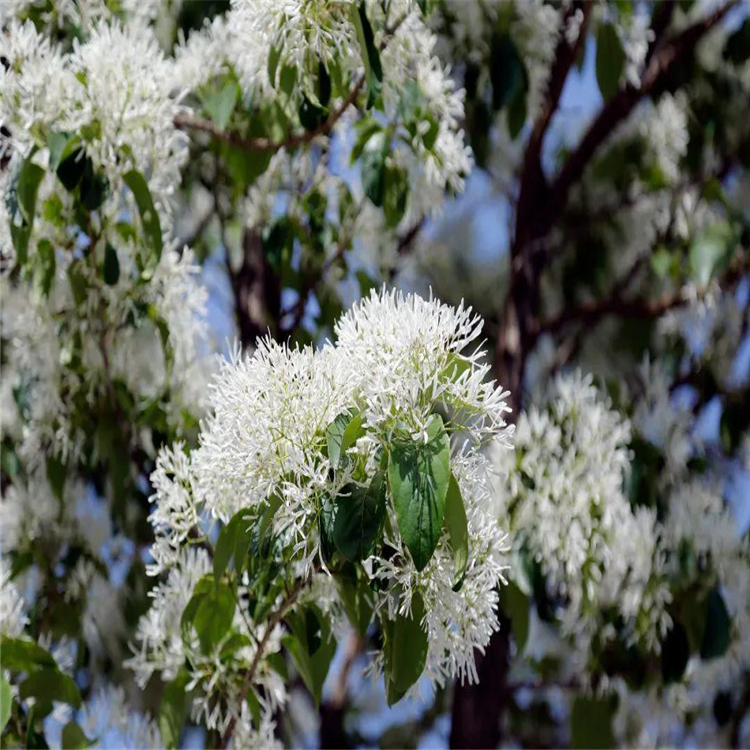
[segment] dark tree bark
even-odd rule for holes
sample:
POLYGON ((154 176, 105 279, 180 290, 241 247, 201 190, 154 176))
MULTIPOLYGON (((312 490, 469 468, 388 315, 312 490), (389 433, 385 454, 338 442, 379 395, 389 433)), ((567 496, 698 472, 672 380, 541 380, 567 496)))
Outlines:
POLYGON ((476 661, 479 683, 472 685, 456 685, 453 702, 450 748, 494 748, 498 746, 502 736, 503 705, 505 698, 508 672, 510 664, 510 621, 500 612, 500 629, 492 638, 484 654, 477 653, 476 661))
POLYGON ((235 271, 230 271, 231 284, 235 298, 235 312, 241 342, 244 348, 253 345, 258 337, 270 334, 275 337, 278 332, 278 323, 280 315, 280 302, 281 290, 279 277, 268 264, 260 234, 252 228, 247 228, 243 237, 243 256, 241 266, 235 271))

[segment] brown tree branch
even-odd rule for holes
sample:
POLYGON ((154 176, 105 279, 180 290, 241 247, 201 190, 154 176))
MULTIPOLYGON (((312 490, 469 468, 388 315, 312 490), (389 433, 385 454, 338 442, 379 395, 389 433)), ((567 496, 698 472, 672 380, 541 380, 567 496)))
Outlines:
POLYGON ((550 193, 550 203, 556 216, 561 214, 567 203, 571 187, 579 180, 594 154, 612 132, 673 68, 681 60, 690 52, 704 35, 724 18, 731 8, 737 4, 737 0, 729 0, 724 5, 666 41, 653 56, 642 77, 640 86, 626 85, 606 102, 599 115, 590 126, 576 148, 567 160, 552 185, 550 193))
MULTIPOLYGON (((285 616, 296 602, 299 596, 312 580, 318 570, 317 566, 308 577, 299 581, 293 589, 288 594, 270 618, 265 631, 257 647, 255 654, 246 674, 238 694, 238 703, 242 704, 251 686, 254 677, 274 629, 280 624, 285 616)), ((221 739, 221 748, 227 748, 230 741, 238 719, 235 715, 231 720, 221 739)))
MULTIPOLYGON (((571 323, 580 323, 586 325, 594 324, 604 317, 610 315, 622 317, 644 319, 657 318, 674 309, 684 306, 697 299, 703 299, 710 289, 708 285, 692 294, 685 288, 651 299, 624 299, 617 293, 607 298, 594 300, 567 308, 556 317, 540 323, 538 333, 554 333, 564 328, 571 323)), ((730 267, 719 282, 721 289, 729 288, 750 270, 750 259, 740 257, 730 267)))
POLYGON ((234 131, 225 131, 217 127, 212 121, 198 118, 191 115, 177 115, 174 119, 175 126, 182 129, 196 130, 208 133, 214 137, 244 150, 268 152, 275 153, 282 149, 292 150, 298 147, 309 143, 319 136, 329 134, 348 108, 355 102, 365 83, 365 76, 360 76, 348 95, 328 118, 314 129, 291 134, 283 141, 276 142, 271 139, 263 137, 246 137, 234 131))

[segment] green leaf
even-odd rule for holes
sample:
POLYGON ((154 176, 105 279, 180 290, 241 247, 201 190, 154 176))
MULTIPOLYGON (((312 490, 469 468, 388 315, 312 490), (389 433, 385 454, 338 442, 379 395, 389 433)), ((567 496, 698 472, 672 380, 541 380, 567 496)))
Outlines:
POLYGON ((311 99, 304 93, 298 112, 301 125, 308 131, 313 131, 321 125, 326 120, 327 114, 327 109, 319 105, 311 99))
POLYGON ((505 34, 494 35, 491 43, 490 58, 490 80, 492 87, 492 105, 496 111, 501 109, 512 101, 519 92, 526 87, 526 74, 524 65, 515 44, 509 35, 505 34))
POLYGON ((46 472, 47 478, 54 495, 62 502, 66 475, 66 467, 64 463, 54 456, 48 456, 46 462, 46 472))
POLYGON ((423 570, 436 548, 442 530, 446 497, 450 476, 450 442, 440 415, 433 415, 427 427, 426 442, 405 441, 396 443, 391 450, 388 469, 390 485, 394 500, 400 532, 418 570, 423 570))
POLYGON ((661 665, 662 677, 665 683, 679 681, 683 675, 689 659, 690 651, 688 637, 685 629, 681 623, 674 622, 662 645, 661 656, 661 665))
POLYGON ((54 247, 50 241, 45 238, 41 238, 37 245, 37 264, 34 275, 36 284, 42 294, 48 298, 54 279, 56 270, 56 259, 54 247))
POLYGON ((246 695, 246 700, 251 714, 253 726, 257 729, 260 727, 261 717, 261 708, 260 703, 254 689, 251 686, 246 695))
POLYGON ((383 203, 385 190, 385 183, 386 161, 389 149, 389 141, 386 133, 381 131, 373 135, 368 141, 363 150, 361 162, 362 183, 364 192, 374 205, 381 207, 383 203))
POLYGON ((452 472, 446 496, 444 520, 449 533, 450 542, 454 553, 454 574, 453 591, 459 591, 463 584, 468 564, 468 528, 466 512, 459 485, 452 472))
POLYGON ((352 626, 362 638, 366 635, 374 610, 374 597, 366 576, 360 567, 347 563, 336 576, 337 585, 343 608, 352 626))
MULTIPOLYGON (((385 645, 385 678, 392 688, 391 696, 399 700, 419 678, 424 669, 428 647, 427 634, 421 624, 424 613, 424 602, 419 592, 415 592, 412 597, 410 618, 399 614, 393 623, 391 635, 385 645)), ((393 703, 389 700, 389 706, 393 703)))
POLYGON ((448 355, 447 364, 441 373, 440 378, 451 382, 455 382, 460 378, 463 373, 471 371, 472 367, 471 362, 461 355, 451 351, 448 355))
POLYGON ((198 603, 193 620, 193 624, 197 633, 202 651, 207 654, 221 641, 231 628, 235 609, 235 599, 230 586, 218 581, 215 586, 205 593, 198 603))
POLYGON ((87 157, 80 183, 80 195, 83 206, 86 210, 91 211, 98 209, 105 199, 108 192, 109 183, 106 177, 102 174, 96 174, 93 169, 93 163, 87 157))
POLYGON ((267 554, 267 545, 270 540, 269 535, 269 531, 272 527, 273 520, 276 513, 282 504, 282 500, 280 496, 274 494, 267 499, 267 506, 263 513, 260 524, 258 542, 261 554, 267 554))
POLYGON ((691 245, 689 255, 691 272, 695 281, 702 286, 706 285, 717 271, 725 267, 732 253, 736 236, 729 222, 721 221, 710 225, 694 238, 691 245))
POLYGON ((408 175, 405 169, 397 167, 393 168, 386 167, 384 178, 384 186, 383 207, 387 225, 390 229, 396 227, 406 213, 409 186, 408 175))
POLYGON ((355 163, 360 158, 365 147, 371 137, 382 130, 382 125, 376 120, 368 117, 360 122, 356 127, 358 134, 351 153, 351 163, 355 163))
POLYGON ((19 264, 23 265, 26 261, 27 255, 27 250, 33 224, 37 193, 44 171, 41 167, 31 162, 31 157, 27 157, 22 164, 18 174, 16 185, 16 193, 17 207, 21 217, 20 225, 11 215, 11 234, 13 243, 17 256, 19 264))
POLYGON ((159 216, 155 208, 147 182, 141 173, 135 170, 131 170, 123 176, 123 180, 133 193, 138 209, 147 244, 150 251, 143 274, 144 278, 150 278, 160 259, 162 250, 162 236, 159 216))
POLYGON ((719 591, 714 588, 707 597, 705 627, 701 647, 701 658, 708 660, 723 656, 729 648, 731 623, 724 601, 719 591))
POLYGON ((51 655, 44 649, 34 642, 20 639, 2 638, 0 642, 0 653, 3 669, 18 672, 30 672, 39 667, 55 667, 56 663, 51 655))
POLYGON ((87 298, 87 291, 88 285, 87 280, 82 270, 80 262, 72 262, 68 268, 68 277, 74 301, 77 306, 83 304, 87 298))
MULTIPOLYGON (((74 190, 81 180, 87 163, 87 159, 79 135, 74 135, 69 137, 59 154, 55 154, 57 164, 55 170, 58 178, 69 192, 74 190)), ((56 144, 57 149, 60 144, 56 144)))
POLYGON ((11 714, 11 706, 12 702, 10 685, 4 677, 0 676, 0 734, 3 731, 8 721, 11 714))
POLYGON ((188 707, 188 697, 186 693, 186 687, 190 679, 189 673, 183 668, 178 673, 174 680, 167 685, 163 694, 158 717, 158 722, 164 746, 169 749, 178 748, 188 707))
POLYGON ((572 747, 580 749, 593 748, 614 748, 616 744, 612 726, 612 722, 617 709, 617 696, 598 698, 592 698, 578 695, 574 700, 571 715, 571 741, 572 747))
POLYGON ((337 506, 336 502, 326 495, 323 499, 319 517, 319 531, 321 539, 321 547, 323 556, 326 561, 330 562, 336 550, 333 535, 337 506))
POLYGON ((64 150, 70 139, 70 134, 62 132, 49 131, 47 138, 47 142, 49 153, 48 169, 52 172, 56 172, 58 168, 62 158, 64 150))
POLYGON ((214 580, 218 583, 221 579, 231 560, 235 553, 239 524, 245 511, 239 511, 220 531, 214 549, 213 569, 214 573, 214 580))
POLYGON ((349 561, 354 562, 364 559, 370 555, 382 531, 386 510, 386 492, 387 488, 383 471, 377 471, 368 487, 349 485, 342 490, 342 496, 338 497, 333 530, 333 539, 338 550, 349 561))
POLYGON ((516 92, 511 101, 508 107, 507 114, 507 123, 510 136, 513 140, 519 135, 526 121, 527 115, 527 92, 525 87, 516 92))
POLYGON ((604 99, 608 99, 616 93, 619 87, 619 82, 623 72, 626 58, 620 39, 614 26, 609 23, 604 23, 599 26, 597 34, 596 49, 596 76, 600 91, 604 99))
POLYGON ((233 80, 228 80, 219 90, 214 89, 204 92, 201 98, 203 107, 208 115, 211 119, 221 131, 225 130, 237 103, 239 90, 237 82, 233 80))
POLYGON ((37 195, 39 186, 45 172, 43 168, 31 161, 30 156, 24 160, 19 172, 16 189, 17 195, 18 207, 25 222, 30 226, 33 222, 37 195))
POLYGON ((724 58, 735 65, 741 65, 747 61, 750 56, 750 19, 746 18, 742 24, 727 39, 723 53, 724 58))
POLYGON ((55 668, 49 667, 34 672, 26 678, 20 687, 20 695, 23 700, 32 697, 41 702, 49 702, 56 701, 69 704, 77 709, 81 707, 81 698, 79 690, 72 678, 55 668))
POLYGON ((329 458, 334 469, 341 465, 341 459, 349 448, 353 446, 364 431, 362 425, 362 414, 358 411, 351 410, 339 414, 329 426, 326 431, 326 439, 329 458))
POLYGON ((379 52, 375 44, 373 30, 367 17, 364 2, 360 2, 358 6, 352 3, 351 10, 352 21, 354 25, 364 64, 368 93, 367 108, 373 107, 380 95, 383 75, 379 52))
POLYGON ((530 615, 530 609, 529 600, 517 584, 510 580, 507 585, 500 587, 500 598, 503 611, 510 617, 514 637, 519 653, 523 651, 528 638, 530 615))
POLYGON ((97 740, 90 740, 83 731, 79 725, 70 720, 63 728, 61 738, 63 748, 73 750, 81 750, 93 746, 97 740))
POLYGON ((105 251, 103 267, 103 277, 106 284, 110 286, 116 285, 119 279, 120 273, 119 259, 115 249, 111 244, 107 243, 105 247, 105 251))
POLYGON ((304 616, 295 612, 287 614, 287 621, 293 633, 285 637, 283 642, 290 654, 303 681, 316 702, 316 706, 320 705, 323 685, 336 649, 336 642, 332 636, 329 623, 314 604, 306 609, 304 616), (314 653, 311 653, 310 645, 315 645, 314 653))

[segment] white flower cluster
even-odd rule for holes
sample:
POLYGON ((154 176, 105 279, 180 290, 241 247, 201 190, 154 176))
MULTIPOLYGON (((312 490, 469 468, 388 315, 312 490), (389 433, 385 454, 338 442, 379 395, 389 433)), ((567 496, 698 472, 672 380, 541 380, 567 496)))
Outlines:
MULTIPOLYGON (((235 356, 223 366, 211 387, 211 416, 204 422, 199 448, 187 456, 180 446, 161 452, 153 478, 156 495, 152 519, 157 535, 150 572, 168 574, 152 593, 154 604, 139 626, 139 645, 131 662, 142 683, 156 670, 169 680, 186 658, 202 659, 180 631, 180 616, 198 579, 209 570, 209 559, 204 549, 189 548, 206 513, 225 522, 240 509, 258 512, 272 496, 281 504, 273 518, 273 531, 291 555, 299 578, 328 579, 318 522, 326 499, 337 496, 351 481, 368 484, 379 468, 380 454, 394 436, 422 443, 432 414, 442 414, 453 443, 451 467, 460 489, 467 515, 469 560, 462 588, 455 590, 453 553, 445 530, 429 563, 418 570, 400 534, 395 512, 390 509, 383 543, 391 550, 382 557, 378 549, 363 563, 376 588, 376 610, 389 619, 411 612, 413 598, 418 592, 426 608, 422 624, 429 642, 425 671, 431 681, 441 683, 456 677, 475 678, 474 649, 484 647, 496 627, 497 584, 503 573, 504 538, 490 509, 488 463, 477 450, 482 443, 494 440, 505 447, 512 430, 505 424, 506 394, 487 381, 488 365, 481 363, 482 352, 464 353, 475 347, 482 323, 469 311, 397 292, 374 294, 351 309, 336 325, 336 343, 315 349, 294 349, 261 339, 252 357, 235 356), (349 459, 335 468, 326 449, 326 430, 337 417, 354 409, 361 415, 362 433, 346 452, 349 459)), ((267 670, 258 674, 274 704, 285 700, 285 691, 276 674, 267 670)), ((219 728, 233 716, 242 722, 241 709, 233 704, 230 695, 227 712, 216 716, 207 707, 201 711, 219 728)), ((232 672, 214 658, 215 683, 230 687, 232 672)), ((331 605, 317 600, 326 591, 335 596, 335 587, 316 586, 316 602, 326 612, 331 605)), ((279 650, 281 633, 272 633, 270 651, 279 650)), ((246 617, 239 608, 234 621, 241 629, 246 617)), ((265 626, 261 622, 254 625, 257 638, 265 626)))
POLYGON ((542 402, 520 416, 515 435, 516 456, 500 453, 497 460, 503 480, 507 479, 510 490, 498 489, 500 521, 509 528, 519 554, 529 554, 541 567, 553 598, 562 597, 563 606, 561 618, 566 632, 583 636, 584 644, 601 607, 617 606, 635 639, 645 637, 651 644, 668 623, 663 608, 667 594, 651 584, 660 567, 654 513, 642 507, 634 514, 623 489, 630 465, 629 444, 631 436, 630 424, 601 397, 590 379, 579 374, 557 377, 542 402))
POLYGON ((121 227, 124 216, 134 220, 139 212, 132 192, 123 185, 123 175, 134 169, 145 175, 165 238, 171 224, 170 199, 178 187, 187 152, 187 138, 172 123, 181 106, 172 93, 172 65, 161 52, 152 31, 142 25, 100 20, 90 26, 89 36, 66 51, 28 22, 10 21, 0 43, 6 64, 0 72, 0 122, 11 133, 2 150, 11 161, 3 182, 1 252, 7 272, 19 261, 29 263, 29 286, 3 280, 2 334, 8 354, 3 376, 3 403, 10 406, 12 393, 28 393, 29 412, 20 420, 17 408, 3 409, 3 432, 21 437, 23 458, 30 461, 46 445, 53 444, 58 455, 76 455, 83 437, 69 423, 76 397, 91 404, 113 378, 122 379, 137 399, 152 400, 170 388, 174 397, 168 405, 170 421, 179 423, 181 411, 200 412, 206 382, 209 345, 205 314, 206 292, 197 282, 193 255, 187 250, 179 254, 168 242, 149 284, 143 288, 137 264, 141 243, 121 227), (92 214, 86 234, 97 245, 82 259, 88 245, 82 238, 74 197, 55 175, 54 135, 60 148, 71 134, 80 139, 80 159, 90 159, 94 173, 104 181, 102 202, 92 214), (26 260, 15 258, 8 207, 15 199, 13 182, 25 156, 44 170, 36 200, 37 209, 26 260), (105 246, 116 254, 119 280, 103 285, 101 274, 105 246), (44 251, 53 253, 53 269, 44 294, 36 281, 44 251), (145 310, 149 306, 167 325, 162 332, 145 310), (79 355, 86 372, 85 376, 68 366, 79 355), (167 339, 172 362, 166 360, 167 339), (80 289, 73 289, 73 273, 80 289))
POLYGON ((20 635, 28 622, 28 618, 25 613, 26 603, 19 593, 17 588, 11 579, 11 572, 8 560, 3 555, 0 559, 0 635, 14 638, 20 635))
MULTIPOLYGON (((363 73, 362 53, 352 18, 353 4, 326 0, 252 0, 233 0, 231 10, 200 31, 192 34, 175 52, 174 87, 196 91, 219 75, 234 71, 247 101, 275 102, 286 111, 295 111, 303 95, 317 102, 318 63, 327 64, 354 87, 363 73), (281 82, 284 68, 296 70, 296 84, 290 95, 281 82), (273 66, 268 59, 277 59, 273 66)), ((382 94, 386 120, 396 121, 406 83, 418 89, 423 109, 430 115, 438 130, 430 149, 425 148, 420 131, 405 148, 404 137, 394 141, 393 163, 408 169, 412 200, 406 221, 414 221, 439 207, 446 189, 460 191, 473 162, 459 125, 463 116, 463 94, 455 89, 450 73, 433 52, 438 38, 427 28, 416 5, 406 0, 390 3, 386 13, 378 2, 367 2, 366 10, 375 32, 375 44, 380 47, 383 73, 382 94)), ((351 138, 352 119, 343 117, 334 131, 344 143, 351 138)))
POLYGON ((75 42, 72 51, 66 53, 48 37, 38 32, 30 21, 23 24, 12 21, 3 40, 2 53, 9 63, 0 72, 0 120, 10 132, 12 147, 24 155, 51 131, 79 134, 95 167, 103 170, 113 186, 119 185, 119 178, 133 167, 149 176, 150 189, 161 209, 166 211, 169 199, 179 182, 180 170, 187 156, 187 137, 174 127, 173 119, 181 108, 173 92, 172 64, 162 53, 152 31, 145 26, 123 26, 117 21, 97 23, 84 43, 75 42))

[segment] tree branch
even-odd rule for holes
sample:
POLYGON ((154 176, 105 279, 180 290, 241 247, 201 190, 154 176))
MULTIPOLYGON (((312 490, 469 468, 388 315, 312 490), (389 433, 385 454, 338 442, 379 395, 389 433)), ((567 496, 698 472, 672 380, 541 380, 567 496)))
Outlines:
POLYGON ((206 132, 218 139, 245 150, 275 153, 282 149, 292 150, 310 142, 319 136, 329 134, 348 108, 354 103, 365 83, 365 76, 360 76, 348 95, 334 112, 322 123, 312 130, 290 134, 285 140, 277 142, 265 137, 246 137, 234 131, 224 131, 219 128, 211 121, 198 118, 191 115, 177 115, 174 119, 175 126, 182 129, 191 129, 206 132))
MULTIPOLYGON (((318 570, 317 566, 306 579, 298 582, 294 589, 290 592, 270 618, 263 636, 258 645, 254 656, 238 694, 238 702, 241 706, 247 694, 274 629, 281 623, 284 617, 294 604, 303 590, 311 581, 318 570)), ((233 716, 221 739, 220 748, 227 748, 237 723, 237 717, 233 716)))
MULTIPOLYGON (((684 287, 675 292, 663 295, 654 299, 643 299, 625 300, 617 294, 608 298, 595 300, 566 308, 559 316, 540 323, 537 333, 555 333, 571 323, 594 324, 604 317, 610 315, 643 319, 657 318, 669 311, 686 305, 697 299, 702 299, 708 292, 711 286, 706 286, 693 295, 684 287)), ((750 261, 746 258, 738 258, 719 282, 722 288, 728 288, 741 278, 750 268, 750 261)))
POLYGON ((559 216, 566 206, 571 187, 579 180, 593 155, 612 132, 632 111, 639 102, 653 90, 657 83, 661 81, 685 55, 689 53, 706 33, 724 18, 728 11, 736 5, 737 0, 730 0, 724 5, 665 42, 653 56, 644 73, 639 88, 629 84, 622 88, 606 102, 599 115, 590 126, 577 147, 567 160, 552 185, 549 201, 555 216, 559 216))

